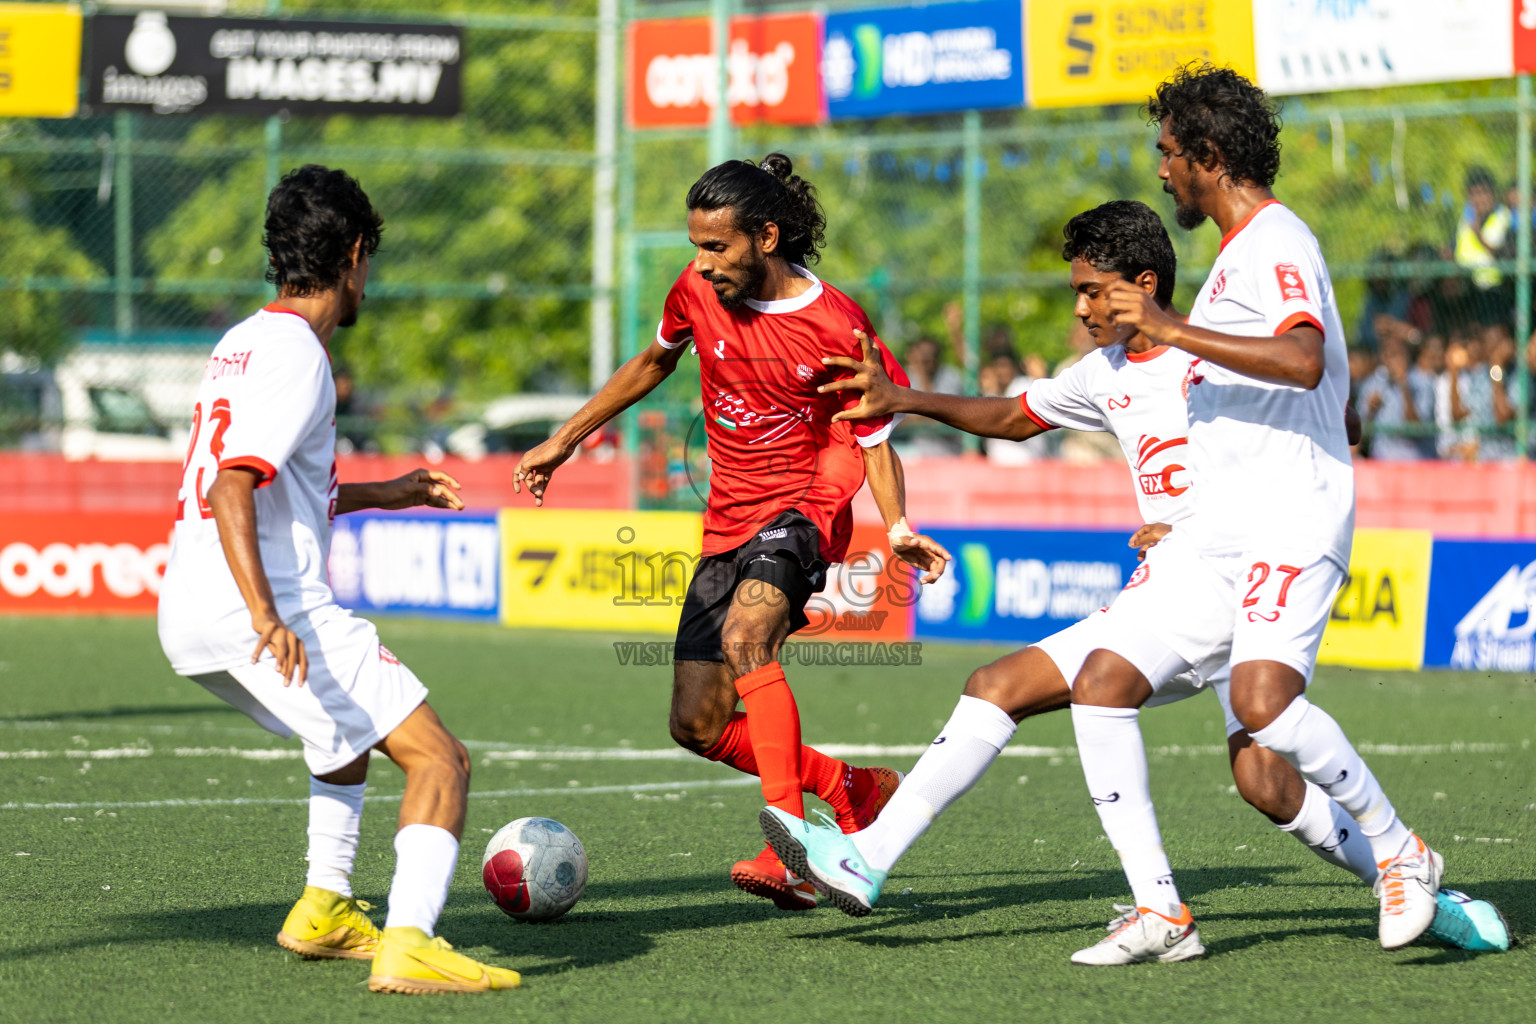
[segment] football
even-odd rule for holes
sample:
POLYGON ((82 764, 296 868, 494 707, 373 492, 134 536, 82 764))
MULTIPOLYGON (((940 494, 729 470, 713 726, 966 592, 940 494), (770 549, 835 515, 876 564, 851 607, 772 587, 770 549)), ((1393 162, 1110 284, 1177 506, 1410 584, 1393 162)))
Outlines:
POLYGON ((544 817, 526 817, 512 821, 500 829, 489 841, 482 862, 482 877, 487 890, 498 907, 509 916, 522 921, 537 922, 553 920, 567 912, 579 899, 587 881, 588 865, 584 848, 576 835, 559 822, 544 817))

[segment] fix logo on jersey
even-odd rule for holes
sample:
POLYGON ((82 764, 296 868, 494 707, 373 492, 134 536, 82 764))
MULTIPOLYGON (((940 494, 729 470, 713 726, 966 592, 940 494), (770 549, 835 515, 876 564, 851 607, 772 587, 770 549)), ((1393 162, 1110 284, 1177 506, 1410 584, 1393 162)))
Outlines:
POLYGON ((1223 269, 1218 272, 1215 280, 1213 284, 1210 296, 1210 301, 1214 302, 1219 298, 1224 291, 1227 283, 1226 270, 1223 269))
POLYGON ((1197 373, 1196 368, 1202 360, 1196 359, 1190 363, 1181 382, 1181 395, 1187 402, 1190 387, 1203 383, 1204 375, 1197 373))
POLYGON ((1186 471, 1184 466, 1171 463, 1159 471, 1143 472, 1154 456, 1173 448, 1187 444, 1187 438, 1181 437, 1164 441, 1154 436, 1142 435, 1138 447, 1137 469, 1139 486, 1144 495, 1178 497, 1189 489, 1188 484, 1176 485, 1173 481, 1174 474, 1186 471))
POLYGON ((1297 300, 1306 301, 1309 297, 1298 267, 1291 263, 1281 263, 1275 265, 1275 271, 1283 302, 1297 300))
POLYGON ((1139 586, 1147 581, 1150 577, 1150 567, 1144 562, 1138 565, 1127 582, 1124 588, 1126 590, 1139 586))

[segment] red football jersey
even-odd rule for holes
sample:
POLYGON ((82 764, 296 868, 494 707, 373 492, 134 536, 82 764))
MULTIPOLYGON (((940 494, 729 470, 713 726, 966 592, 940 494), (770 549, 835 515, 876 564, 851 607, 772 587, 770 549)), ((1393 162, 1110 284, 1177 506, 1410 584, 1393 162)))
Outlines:
POLYGON ((859 445, 874 446, 887 439, 896 420, 890 418, 832 423, 834 413, 858 406, 859 392, 817 393, 817 386, 849 374, 822 365, 824 355, 862 356, 855 329, 865 332, 880 351, 886 372, 899 385, 909 384, 905 372, 878 339, 866 314, 854 301, 797 265, 794 271, 811 281, 811 287, 791 300, 749 301, 736 311, 722 308, 711 285, 689 266, 679 275, 668 296, 656 340, 667 349, 694 342, 699 356, 703 406, 711 463, 709 498, 704 518, 703 554, 727 553, 745 543, 782 512, 797 508, 817 525, 824 560, 837 563, 845 556, 852 528, 851 501, 866 477, 859 445))

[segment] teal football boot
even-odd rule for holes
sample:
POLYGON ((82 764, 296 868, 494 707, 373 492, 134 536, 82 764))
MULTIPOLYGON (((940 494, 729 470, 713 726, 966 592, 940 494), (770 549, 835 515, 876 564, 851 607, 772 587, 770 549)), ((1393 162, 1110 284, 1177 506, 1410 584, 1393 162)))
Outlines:
POLYGON ((774 807, 766 807, 760 812, 759 821, 766 840, 786 867, 797 876, 815 881, 826 889, 828 899, 844 913, 857 917, 868 916, 878 898, 889 872, 875 870, 865 863, 852 841, 835 826, 832 820, 823 814, 826 826, 815 825, 774 807))
POLYGON ((1447 944, 1462 949, 1476 951, 1507 951, 1510 947, 1510 936, 1507 924, 1498 909, 1487 901, 1475 899, 1460 891, 1443 888, 1437 892, 1436 914, 1427 932, 1447 944))

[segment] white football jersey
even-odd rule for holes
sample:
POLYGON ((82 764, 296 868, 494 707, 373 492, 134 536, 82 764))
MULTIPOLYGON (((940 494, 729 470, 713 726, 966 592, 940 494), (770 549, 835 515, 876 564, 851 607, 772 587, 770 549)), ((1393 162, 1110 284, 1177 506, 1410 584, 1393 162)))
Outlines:
POLYGON ((1304 322, 1319 328, 1325 337, 1325 370, 1316 389, 1259 381, 1204 361, 1198 364, 1188 395, 1190 465, 1193 472, 1195 507, 1190 529, 1205 552, 1232 555, 1278 541, 1312 548, 1345 569, 1353 540, 1354 480, 1344 421, 1348 384, 1346 342, 1327 267, 1313 233, 1292 211, 1271 199, 1229 233, 1189 315, 1189 324, 1236 336, 1276 336, 1304 322))
POLYGON ((1040 426, 1111 432, 1120 443, 1128 464, 1143 521, 1173 523, 1188 516, 1192 506, 1187 441, 1188 419, 1184 394, 1195 360, 1181 350, 1159 347, 1140 354, 1129 353, 1122 345, 1093 350, 1056 377, 1034 380, 1020 398, 1025 413, 1040 426))
POLYGON ((163 648, 177 673, 192 675, 249 664, 256 640, 249 613, 224 555, 207 493, 220 469, 250 468, 261 476, 255 499, 259 553, 283 620, 334 603, 326 569, 337 484, 335 449, 335 393, 328 353, 305 319, 273 304, 229 330, 212 352, 199 388, 181 485, 171 552, 159 599, 159 632, 163 648))

